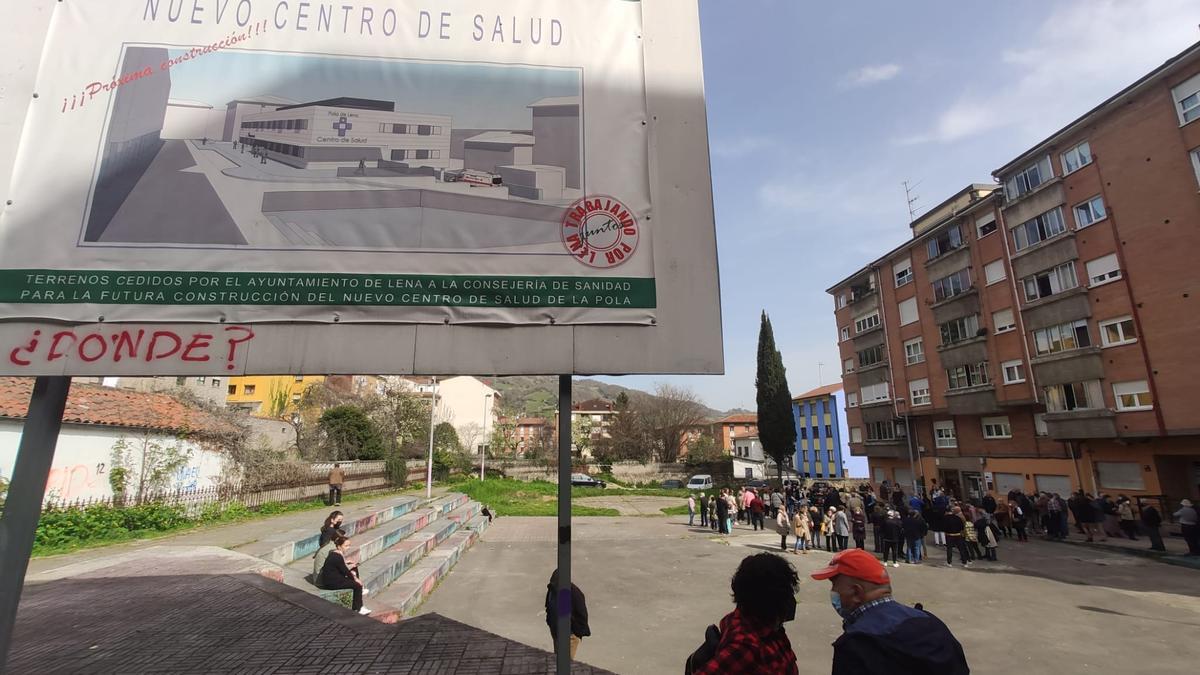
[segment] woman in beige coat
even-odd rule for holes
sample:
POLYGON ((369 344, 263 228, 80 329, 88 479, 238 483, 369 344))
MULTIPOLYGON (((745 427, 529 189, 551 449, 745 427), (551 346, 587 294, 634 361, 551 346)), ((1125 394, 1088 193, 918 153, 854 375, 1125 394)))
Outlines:
POLYGON ((794 555, 798 550, 804 554, 808 554, 808 543, 811 536, 811 529, 812 525, 810 517, 806 509, 797 508, 792 518, 793 533, 796 539, 793 551, 794 555))

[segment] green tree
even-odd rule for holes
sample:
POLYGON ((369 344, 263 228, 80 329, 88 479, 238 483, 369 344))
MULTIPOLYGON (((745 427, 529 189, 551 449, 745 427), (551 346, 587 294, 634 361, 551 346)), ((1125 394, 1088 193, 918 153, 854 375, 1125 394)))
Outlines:
POLYGON ((586 416, 582 416, 572 420, 572 442, 574 446, 575 452, 578 457, 585 457, 589 455, 593 445, 593 436, 594 426, 592 420, 586 416))
POLYGON ((705 433, 688 443, 687 463, 699 463, 712 462, 722 459, 723 454, 713 438, 710 434, 705 433))
POLYGON ((268 415, 272 418, 282 418, 291 404, 291 388, 289 378, 274 378, 271 382, 269 391, 266 403, 268 415))
POLYGON ((434 428, 434 447, 435 451, 440 451, 458 453, 462 451, 462 447, 455 427, 450 422, 440 422, 434 428))
POLYGON ((319 419, 318 426, 323 436, 325 453, 330 460, 370 460, 383 458, 385 453, 385 443, 376 426, 361 408, 353 405, 339 405, 326 410, 319 419))
POLYGON ((620 392, 614 403, 614 414, 609 425, 609 436, 598 441, 594 452, 597 459, 603 462, 633 460, 645 463, 651 459, 653 443, 647 431, 643 416, 634 408, 626 392, 620 392))
POLYGON ((517 455, 516 418, 511 416, 503 416, 493 423, 491 436, 488 443, 491 456, 517 455))
MULTIPOLYGON (((153 492, 168 489, 175 475, 190 462, 193 450, 183 444, 183 439, 176 439, 174 443, 165 443, 144 434, 139 440, 131 441, 122 437, 111 447, 111 472, 121 472, 118 480, 123 489, 119 494, 124 495, 130 478, 136 475, 135 504, 141 504, 149 498, 153 492)), ((109 483, 115 493, 117 485, 109 483)))
POLYGON ((793 456, 795 451, 796 432, 791 399, 781 355, 776 348, 772 325, 764 309, 762 313, 758 346, 756 383, 759 438, 765 453, 776 462, 778 478, 782 481, 782 468, 787 459, 793 456))

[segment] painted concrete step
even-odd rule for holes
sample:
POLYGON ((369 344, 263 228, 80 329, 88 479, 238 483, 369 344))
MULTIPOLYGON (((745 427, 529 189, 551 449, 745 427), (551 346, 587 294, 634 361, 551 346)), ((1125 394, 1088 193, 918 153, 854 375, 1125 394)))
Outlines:
MULTIPOLYGON (((378 556, 412 534, 419 531, 435 520, 441 520, 439 509, 423 508, 405 514, 378 527, 368 530, 351 539, 351 547, 346 556, 349 564, 361 564, 378 556)), ((311 582, 313 556, 310 555, 292 562, 288 567, 298 570, 311 582)))
MULTIPOLYGON (((451 535, 403 574, 385 591, 374 596, 373 601, 377 603, 381 610, 385 607, 390 611, 397 611, 403 617, 410 616, 433 591, 440 580, 444 578, 469 547, 478 539, 479 535, 477 531, 465 529, 451 535)), ((381 615, 381 619, 389 618, 381 615)))
MULTIPOLYGON (((269 534, 254 542, 237 548, 238 552, 256 556, 282 566, 304 558, 311 558, 319 546, 321 516, 314 514, 315 525, 311 527, 297 528, 269 534)), ((350 537, 395 519, 413 510, 425 501, 421 498, 410 496, 402 496, 389 501, 385 506, 356 514, 346 520, 342 526, 350 537)), ((444 504, 438 503, 437 507, 440 512, 444 508, 444 504)))

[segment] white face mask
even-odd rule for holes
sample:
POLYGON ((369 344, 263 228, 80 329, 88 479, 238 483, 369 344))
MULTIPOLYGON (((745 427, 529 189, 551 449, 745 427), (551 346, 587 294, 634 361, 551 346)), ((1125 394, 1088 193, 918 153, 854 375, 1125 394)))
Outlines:
POLYGON ((835 591, 831 589, 830 594, 831 605, 840 616, 845 616, 842 605, 841 596, 835 591))

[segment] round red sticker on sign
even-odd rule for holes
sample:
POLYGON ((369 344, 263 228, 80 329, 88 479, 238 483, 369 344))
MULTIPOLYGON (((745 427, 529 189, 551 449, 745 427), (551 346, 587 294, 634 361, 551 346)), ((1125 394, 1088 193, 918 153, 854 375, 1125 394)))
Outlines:
POLYGON ((628 260, 637 248, 640 231, 640 227, 632 211, 620 201, 610 196, 597 195, 581 198, 568 208, 563 218, 561 231, 563 243, 569 253, 582 263, 597 268, 608 268, 617 266, 628 260))

